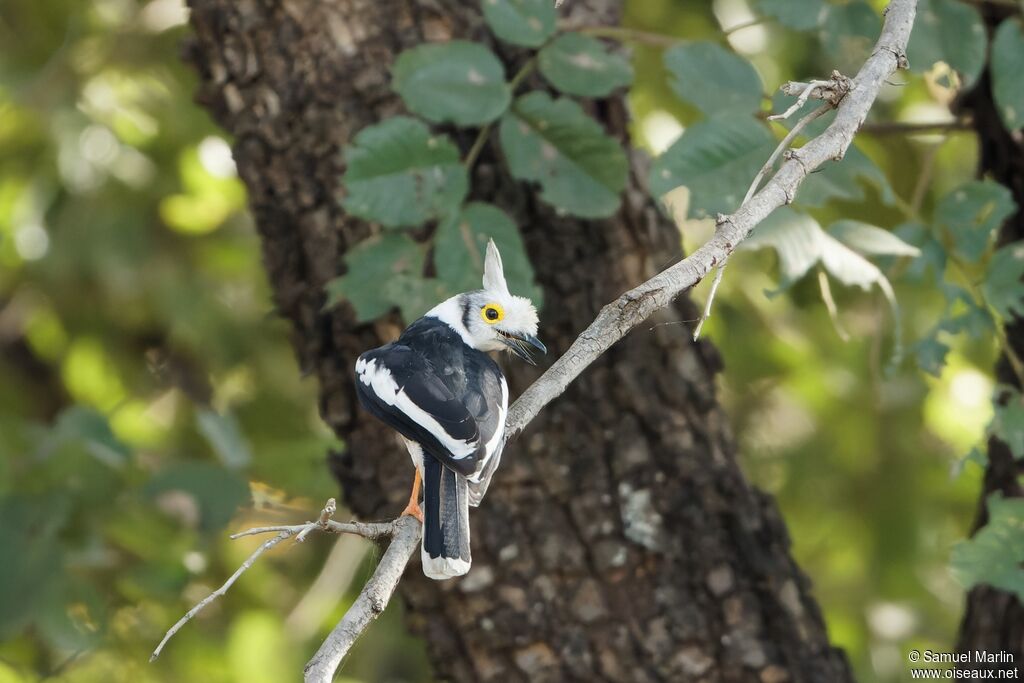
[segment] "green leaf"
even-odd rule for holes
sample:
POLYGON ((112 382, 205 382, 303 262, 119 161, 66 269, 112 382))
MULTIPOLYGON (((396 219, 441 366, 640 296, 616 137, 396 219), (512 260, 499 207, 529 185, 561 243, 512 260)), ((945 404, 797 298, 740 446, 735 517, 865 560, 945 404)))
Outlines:
POLYGON ((119 469, 126 465, 130 456, 130 450, 116 438, 111 429, 107 418, 102 414, 92 409, 75 405, 64 410, 58 418, 55 427, 55 435, 59 441, 81 441, 88 453, 111 468, 119 469))
POLYGON ((559 37, 541 50, 538 55, 538 66, 545 78, 563 93, 587 97, 605 97, 615 90, 630 84, 633 79, 633 71, 628 61, 620 55, 609 52, 607 46, 599 40, 577 33, 569 33, 559 37))
POLYGON ((994 402, 995 414, 990 428, 992 434, 1007 446, 1014 457, 1019 459, 1024 457, 1024 397, 1017 391, 1010 387, 1001 387, 1004 391, 996 393, 1003 393, 1001 399, 994 402))
POLYGON ((982 291, 987 302, 1007 321, 1017 317, 1024 317, 1024 256, 1024 244, 1016 243, 1001 248, 995 252, 988 266, 985 278, 982 284, 982 291))
POLYGON ((861 202, 868 198, 864 189, 864 184, 874 187, 878 192, 882 203, 888 206, 894 206, 896 199, 887 177, 877 165, 854 145, 850 145, 843 160, 828 162, 817 171, 809 175, 799 189, 796 201, 803 207, 823 207, 832 199, 854 202, 861 202))
POLYGON ((238 475, 212 463, 197 461, 187 461, 173 464, 159 473, 145 485, 143 494, 156 500, 169 493, 179 493, 187 496, 185 505, 193 505, 198 507, 200 528, 207 532, 219 530, 228 524, 239 507, 251 500, 247 481, 238 475))
POLYGON ((819 36, 823 48, 831 58, 835 66, 843 73, 855 73, 870 54, 880 32, 881 24, 878 14, 865 0, 853 0, 843 4, 828 4, 819 36))
POLYGON ((509 43, 534 48, 539 47, 555 32, 557 15, 553 2, 549 0, 482 0, 481 5, 486 22, 497 37, 509 43))
POLYGON ((42 497, 16 496, 0 499, 0 557, 5 558, 0 564, 0 638, 6 639, 32 619, 40 605, 52 591, 59 589, 62 577, 61 544, 56 536, 67 520, 69 506, 59 494, 42 497))
POLYGON ((992 88, 999 114, 1008 130, 1014 131, 1024 126, 1024 69, 1020 68, 1024 60, 1024 28, 1019 19, 1010 18, 1002 21, 993 39, 991 60, 992 88))
POLYGON ((759 75, 748 61, 715 43, 700 41, 674 47, 665 52, 664 61, 666 68, 673 76, 670 85, 677 96, 693 105, 708 116, 721 112, 750 115, 759 111, 763 88, 759 75))
POLYGON ((919 341, 912 346, 911 351, 916 360, 918 366, 923 372, 940 378, 950 347, 938 339, 937 334, 932 334, 919 341))
POLYGON ((920 0, 907 52, 911 69, 918 72, 928 71, 937 62, 944 62, 960 74, 965 86, 969 86, 976 80, 984 65, 986 56, 987 40, 984 24, 977 9, 958 0, 920 0))
POLYGON ((828 233, 844 244, 862 255, 918 257, 921 253, 919 249, 907 243, 891 232, 869 224, 853 220, 840 220, 829 226, 828 233))
POLYGON ((249 446, 235 417, 230 413, 222 415, 212 410, 206 409, 198 409, 196 413, 197 427, 216 453, 222 465, 230 469, 237 469, 250 465, 252 458, 249 446))
POLYGON ((786 207, 777 209, 758 225, 746 240, 739 244, 739 250, 754 250, 769 247, 775 250, 779 260, 780 282, 780 291, 785 289, 808 272, 820 259, 821 251, 819 240, 822 230, 817 221, 807 214, 799 213, 786 207))
POLYGON ((345 258, 347 273, 329 282, 325 288, 328 294, 327 306, 332 306, 345 299, 351 303, 360 322, 372 320, 385 314, 395 307, 400 309, 405 320, 410 322, 444 298, 444 293, 437 282, 423 278, 424 250, 405 234, 389 232, 366 239, 348 252, 345 258))
POLYGON ((438 278, 451 294, 480 289, 483 270, 483 258, 489 238, 494 240, 501 254, 505 276, 512 293, 529 298, 540 309, 542 302, 542 291, 534 282, 534 273, 519 232, 514 222, 504 211, 492 205, 480 202, 475 202, 466 205, 458 216, 441 224, 435 237, 434 261, 438 278))
POLYGON ((958 581, 967 589, 983 584, 1002 590, 1015 593, 1020 600, 1024 600, 1024 536, 1024 498, 1005 498, 999 493, 993 493, 987 498, 988 521, 971 539, 958 543, 953 549, 951 560, 951 569, 958 581))
POLYGON ((540 182, 541 198, 561 211, 585 218, 599 218, 613 215, 620 205, 620 194, 625 187, 628 169, 626 157, 619 143, 607 135, 599 124, 587 116, 576 102, 563 98, 554 100, 545 93, 535 92, 519 98, 500 124, 500 140, 511 172, 517 179, 540 182))
POLYGON ((955 252, 969 263, 977 262, 987 251, 1000 225, 1016 209, 1010 190, 995 182, 986 180, 969 182, 948 193, 937 204, 935 212, 938 222, 953 238, 955 252))
POLYGON ((652 194, 659 197, 680 186, 689 188, 689 216, 694 217, 712 216, 718 213, 729 213, 737 208, 756 174, 775 148, 776 140, 765 126, 744 115, 723 115, 699 122, 687 128, 683 135, 653 163, 649 179, 652 194))
POLYGON ((401 53, 395 63, 393 86, 410 110, 435 123, 451 122, 461 126, 481 125, 497 119, 508 107, 510 100, 510 90, 505 81, 504 67, 495 55, 481 44, 459 40, 449 42, 425 44, 401 53))
POLYGON ((347 194, 343 202, 344 208, 355 216, 378 222, 387 227, 416 226, 452 213, 460 205, 468 190, 468 178, 464 167, 460 162, 458 149, 444 136, 434 136, 424 124, 411 118, 398 116, 362 130, 354 139, 353 144, 345 150, 347 168, 343 181, 347 194))
POLYGON ((896 235, 906 242, 918 248, 922 256, 909 263, 901 278, 911 281, 920 282, 930 275, 936 282, 942 282, 947 262, 947 254, 941 243, 935 239, 933 230, 929 227, 917 222, 910 222, 899 225, 894 231, 896 235))
POLYGON ((798 30, 808 30, 818 27, 822 22, 825 0, 759 0, 758 4, 762 13, 775 19, 782 25, 798 30))

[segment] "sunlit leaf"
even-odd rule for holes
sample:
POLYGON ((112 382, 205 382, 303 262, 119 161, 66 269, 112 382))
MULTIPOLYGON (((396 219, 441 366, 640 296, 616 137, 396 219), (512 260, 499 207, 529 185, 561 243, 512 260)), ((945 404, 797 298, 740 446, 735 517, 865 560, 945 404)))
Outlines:
POLYGON ((378 222, 387 227, 415 226, 450 213, 460 205, 468 190, 468 179, 457 149, 446 136, 434 136, 423 123, 410 118, 397 116, 363 130, 355 138, 352 145, 344 150, 347 168, 343 181, 347 195, 343 202, 345 209, 359 217, 378 222))
POLYGON ((827 232, 844 244, 862 255, 918 257, 921 253, 919 249, 905 242, 893 233, 873 225, 853 220, 840 220, 830 225, 827 232))
POLYGON ((986 301, 1007 321, 1024 315, 1024 254, 1024 244, 1017 243, 1003 247, 996 251, 988 266, 982 288, 986 301))
POLYGON ((759 0, 758 6, 765 15, 775 18, 782 25, 799 30, 808 30, 818 27, 823 19, 824 0, 759 0))
POLYGON ((980 585, 986 585, 1015 594, 1024 601, 1024 498, 1005 498, 999 493, 992 493, 987 500, 988 522, 970 539, 959 543, 952 549, 951 568, 958 581, 967 589, 980 585))
POLYGON ((759 110, 763 89, 759 75, 748 61, 715 43, 702 41, 689 43, 672 48, 665 52, 664 63, 672 78, 670 85, 677 96, 693 105, 708 115, 724 112, 735 114, 753 114, 759 110))
POLYGON ((920 72, 928 71, 937 62, 944 62, 959 73, 965 85, 973 83, 984 65, 986 56, 987 40, 984 24, 977 9, 966 3, 955 0, 920 0, 907 52, 911 69, 920 72))
POLYGON ((1002 185, 989 180, 969 182, 951 191, 938 202, 935 211, 936 221, 951 235, 956 253, 967 262, 976 262, 986 253, 1000 225, 1016 208, 1010 191, 1002 185))
POLYGON ((1020 68, 1024 60, 1024 28, 1019 21, 1012 18, 1001 22, 993 40, 991 59, 992 91, 1000 116, 1008 130, 1016 130, 1024 126, 1024 69, 1020 68))
POLYGON ((717 213, 729 213, 737 208, 758 171, 774 150, 776 141, 767 128, 749 116, 733 115, 722 115, 693 125, 663 154, 653 163, 649 183, 653 195, 660 197, 681 185, 690 189, 689 215, 693 217, 713 216, 717 213))
POLYGON ((504 67, 494 54, 481 44, 467 41, 452 41, 443 43, 429 43, 402 52, 395 63, 393 86, 410 110, 436 123, 451 122, 462 126, 479 125, 495 120, 505 111, 510 101, 510 90, 505 81, 504 67))
POLYGON ((820 237, 822 230, 818 222, 808 215, 782 206, 760 223, 745 241, 738 247, 743 250, 753 250, 769 247, 776 251, 779 261, 780 289, 785 289, 808 272, 821 258, 820 237))
POLYGON ((511 292, 531 299, 539 309, 542 303, 541 289, 535 284, 533 270, 518 230, 514 222, 504 211, 490 204, 475 202, 467 204, 458 216, 442 223, 435 237, 434 260, 438 278, 452 294, 480 288, 483 271, 483 258, 489 238, 494 240, 501 254, 505 276, 511 292))
POLYGON ((534 92, 517 99, 510 112, 502 120, 500 128, 501 145, 511 171, 516 178, 540 183, 540 198, 564 212, 587 218, 597 218, 611 216, 620 206, 620 194, 625 187, 628 168, 625 154, 617 141, 607 135, 596 121, 588 117, 576 103, 567 99, 553 99, 545 93, 534 92))
POLYGON ((620 55, 610 52, 606 44, 594 38, 577 33, 570 33, 560 36, 542 49, 538 55, 538 66, 545 78, 563 93, 587 97, 605 97, 615 90, 630 84, 633 78, 633 71, 628 61, 620 55))
POLYGON ((553 2, 546 0, 482 0, 481 4, 485 20, 496 36, 507 42, 528 47, 539 47, 554 33, 557 15, 553 2))

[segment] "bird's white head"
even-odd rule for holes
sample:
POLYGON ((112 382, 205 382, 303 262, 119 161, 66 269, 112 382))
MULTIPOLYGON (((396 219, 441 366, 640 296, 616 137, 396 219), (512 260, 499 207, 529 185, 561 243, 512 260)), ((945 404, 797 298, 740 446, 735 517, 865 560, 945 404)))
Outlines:
POLYGON ((458 331, 466 343, 481 351, 507 350, 534 364, 530 352, 534 349, 546 354, 546 348, 537 337, 538 323, 537 311, 529 299, 511 294, 506 283, 500 254, 493 240, 489 240, 484 262, 483 289, 464 293, 451 298, 433 309, 426 315, 437 317, 458 331))

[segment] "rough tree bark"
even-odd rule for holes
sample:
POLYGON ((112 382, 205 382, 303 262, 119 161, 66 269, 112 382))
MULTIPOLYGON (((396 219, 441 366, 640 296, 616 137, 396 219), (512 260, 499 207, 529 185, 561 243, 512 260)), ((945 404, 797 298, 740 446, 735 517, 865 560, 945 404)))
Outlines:
MULTIPOLYGON (((971 115, 978 137, 980 157, 979 172, 992 178, 1009 188, 1019 209, 1002 225, 999 241, 1000 245, 1024 240, 1024 165, 1024 143, 1019 134, 1015 135, 1007 131, 998 113, 993 95, 990 72, 986 67, 976 87, 963 98, 960 108, 971 115)), ((968 594, 957 645, 960 651, 986 650, 1011 652, 1019 666, 1024 666, 1024 605, 1011 593, 980 585, 968 594)), ((1024 497, 1024 491, 1019 478, 1024 472, 1021 462, 1015 459, 1006 444, 993 438, 988 443, 988 463, 974 527, 975 532, 987 523, 986 500, 991 493, 1000 492, 1006 497, 1024 497)), ((1000 23, 1017 15, 1013 7, 988 1, 980 6, 991 36, 1000 23)), ((1007 340, 1018 357, 1024 355, 1024 321, 1017 318, 1006 326, 1007 340)), ((999 361, 996 368, 997 381, 1021 389, 1020 383, 1005 355, 999 361)))
MULTIPOLYGON (((412 628, 425 637, 438 677, 459 681, 572 680, 649 681, 850 681, 844 653, 831 647, 808 581, 790 557, 788 535, 772 500, 745 481, 713 383, 719 360, 711 345, 691 343, 684 327, 672 325, 636 331, 596 362, 509 447, 488 498, 473 515, 474 569, 464 580, 439 583, 424 578, 415 562, 400 586, 412 628)), ((401 509, 412 472, 407 456, 388 431, 358 408, 352 384, 353 361, 361 351, 397 336, 402 324, 394 315, 359 326, 346 306, 323 312, 323 284, 338 274, 343 253, 371 233, 371 227, 343 213, 337 201, 344 166, 339 149, 360 129, 402 109, 388 87, 390 65, 401 50, 425 41, 462 37, 487 40, 476 4, 446 0, 190 0, 195 37, 185 51, 201 76, 199 99, 235 139, 234 153, 262 240, 264 259, 279 312, 292 322, 300 366, 320 380, 321 415, 345 441, 348 449, 330 460, 349 506, 364 519, 391 518, 401 509)), ((679 257, 679 236, 641 189, 642 159, 636 158, 623 209, 612 220, 584 221, 562 218, 537 202, 531 190, 508 178, 490 149, 474 170, 473 197, 496 203, 516 218, 546 297, 540 330, 553 355, 561 354, 604 304, 679 257)), ((619 8, 615 0, 575 0, 564 7, 570 18, 590 24, 616 22, 619 8)), ((626 139, 626 113, 621 97, 598 102, 592 112, 612 134, 626 139)), ((510 363, 507 368, 514 396, 539 374, 537 370, 510 363)), ((694 319, 698 311, 682 299, 661 320, 694 319)), ((511 71, 523 55, 498 47, 511 71)))

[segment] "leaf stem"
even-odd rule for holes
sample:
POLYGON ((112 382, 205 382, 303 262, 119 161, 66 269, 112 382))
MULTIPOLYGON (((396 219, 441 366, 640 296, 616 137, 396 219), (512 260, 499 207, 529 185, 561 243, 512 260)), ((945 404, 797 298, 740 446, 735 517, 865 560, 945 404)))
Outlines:
MULTIPOLYGON (((467 170, 471 170, 481 153, 493 128, 494 122, 489 122, 480 129, 465 159, 464 164, 467 170)), ((537 57, 530 57, 513 76, 508 85, 511 94, 514 95, 516 90, 529 75, 533 72, 537 65, 537 57)))
POLYGON ((577 32, 594 37, 610 38, 624 42, 635 42, 658 47, 672 47, 686 41, 679 38, 664 34, 625 27, 615 26, 585 26, 573 29, 577 32))

